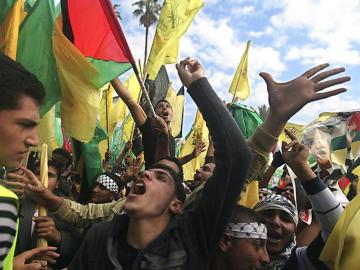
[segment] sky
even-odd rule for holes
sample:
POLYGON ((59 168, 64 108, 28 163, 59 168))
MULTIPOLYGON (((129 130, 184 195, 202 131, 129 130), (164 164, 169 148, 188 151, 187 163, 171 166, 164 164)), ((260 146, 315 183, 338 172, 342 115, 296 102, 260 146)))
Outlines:
MULTIPOLYGON (((251 95, 244 103, 254 108, 267 103, 268 98, 265 84, 258 74, 263 71, 270 73, 277 82, 285 82, 298 76, 311 67, 323 63, 330 63, 332 67, 346 67, 346 75, 352 76, 352 80, 344 85, 348 90, 345 94, 309 104, 289 121, 304 124, 311 122, 322 112, 360 109, 360 30, 360 0, 268 0, 264 1, 256 0, 204 0, 205 6, 196 16, 189 29, 180 41, 179 56, 179 61, 188 56, 198 59, 205 68, 206 75, 218 95, 224 100, 230 102, 233 96, 227 92, 245 47, 247 39, 252 41, 249 54, 249 68, 248 72, 251 88, 251 95)), ((122 17, 121 25, 129 44, 136 59, 143 58, 145 30, 132 14, 134 1, 119 1, 112 1, 121 5, 119 9, 122 17)), ((196 112, 196 106, 187 94, 185 100, 184 126, 183 135, 191 128, 196 112)), ((166 65, 172 84, 179 89, 181 84, 176 72, 175 64, 166 65)), ((156 27, 152 26, 149 37, 149 52, 156 27)))

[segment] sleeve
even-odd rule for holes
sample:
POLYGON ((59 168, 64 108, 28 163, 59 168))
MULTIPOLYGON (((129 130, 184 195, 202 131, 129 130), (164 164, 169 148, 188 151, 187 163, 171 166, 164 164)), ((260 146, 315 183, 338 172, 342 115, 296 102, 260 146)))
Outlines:
POLYGON ((62 220, 67 222, 72 225, 78 227, 89 227, 94 224, 103 221, 111 220, 114 214, 120 213, 125 202, 125 199, 119 199, 119 200, 104 204, 96 204, 92 203, 85 205, 83 205, 67 199, 63 199, 63 203, 57 211, 52 213, 57 217, 62 220))
POLYGON ((315 179, 303 182, 302 184, 308 196, 309 200, 318 219, 320 224, 322 239, 326 241, 331 232, 342 213, 343 212, 343 208, 340 203, 337 199, 329 189, 319 178, 315 178, 315 179))
POLYGON ((211 87, 206 78, 201 78, 191 84, 188 91, 197 105, 205 120, 213 140, 215 151, 215 169, 213 175, 206 184, 198 206, 184 215, 185 223, 198 248, 207 252, 207 255, 211 254, 215 249, 231 216, 232 210, 235 205, 248 173, 252 159, 252 154, 238 127, 233 118, 222 102, 211 87))
POLYGON ((17 205, 17 200, 14 198, 4 197, 0 197, 0 270, 4 266, 2 265, 4 260, 13 244, 15 237, 16 233, 17 219, 18 214, 17 205))
POLYGON ((68 266, 71 261, 71 260, 78 249, 80 245, 81 241, 81 236, 79 231, 75 228, 74 227, 67 224, 61 224, 60 226, 56 224, 61 235, 61 242, 59 246, 57 251, 60 255, 60 257, 57 261, 56 266, 60 268, 63 268, 68 266))
POLYGON ((255 180, 258 175, 261 171, 267 164, 269 159, 269 155, 272 149, 277 142, 277 138, 268 133, 260 126, 255 130, 255 131, 248 141, 248 144, 254 156, 246 182, 247 184, 255 180))

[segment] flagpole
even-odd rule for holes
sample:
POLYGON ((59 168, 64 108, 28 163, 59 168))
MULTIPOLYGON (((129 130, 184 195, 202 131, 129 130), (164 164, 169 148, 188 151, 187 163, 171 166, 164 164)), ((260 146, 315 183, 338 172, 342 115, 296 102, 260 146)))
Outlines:
POLYGON ((145 100, 150 109, 150 117, 154 117, 156 115, 153 107, 149 96, 144 84, 144 83, 138 70, 136 65, 132 63, 132 66, 135 74, 139 83, 143 94, 144 94, 145 100))
POLYGON ((108 112, 108 95, 110 91, 110 83, 108 87, 109 88, 107 88, 105 97, 106 107, 106 124, 107 140, 107 149, 109 152, 110 147, 109 136, 108 132, 109 133, 108 112))

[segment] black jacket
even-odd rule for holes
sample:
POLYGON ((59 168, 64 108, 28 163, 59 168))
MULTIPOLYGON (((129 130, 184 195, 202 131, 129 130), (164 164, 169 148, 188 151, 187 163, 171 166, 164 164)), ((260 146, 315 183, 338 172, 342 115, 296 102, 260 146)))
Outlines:
MULTIPOLYGON (((192 83, 188 91, 200 109, 211 133, 216 152, 215 157, 216 166, 213 176, 209 179, 199 203, 197 207, 174 217, 163 232, 145 248, 141 250, 133 264, 132 269, 208 269, 210 258, 216 249, 218 243, 230 218, 247 175, 252 159, 252 155, 235 121, 211 87, 205 77, 192 83)), ((127 231, 129 217, 125 215, 115 216, 112 221, 99 224, 91 228, 69 268, 79 270, 123 269, 118 260, 119 235, 127 231)))

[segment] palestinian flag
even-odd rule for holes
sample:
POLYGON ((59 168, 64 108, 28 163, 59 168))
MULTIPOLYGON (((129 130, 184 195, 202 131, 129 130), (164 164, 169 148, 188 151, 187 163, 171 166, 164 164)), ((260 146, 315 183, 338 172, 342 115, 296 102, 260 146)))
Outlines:
POLYGON ((10 55, 38 77, 46 89, 46 96, 40 110, 42 116, 52 108, 57 102, 61 100, 61 115, 62 125, 67 133, 74 138, 82 142, 89 142, 93 137, 99 112, 99 90, 103 85, 131 68, 135 63, 119 23, 113 11, 110 0, 62 0, 60 5, 55 8, 53 0, 30 1, 18 0, 0 0, 1 7, 0 16, 0 50, 10 55), (14 48, 14 44, 18 46, 14 48))

